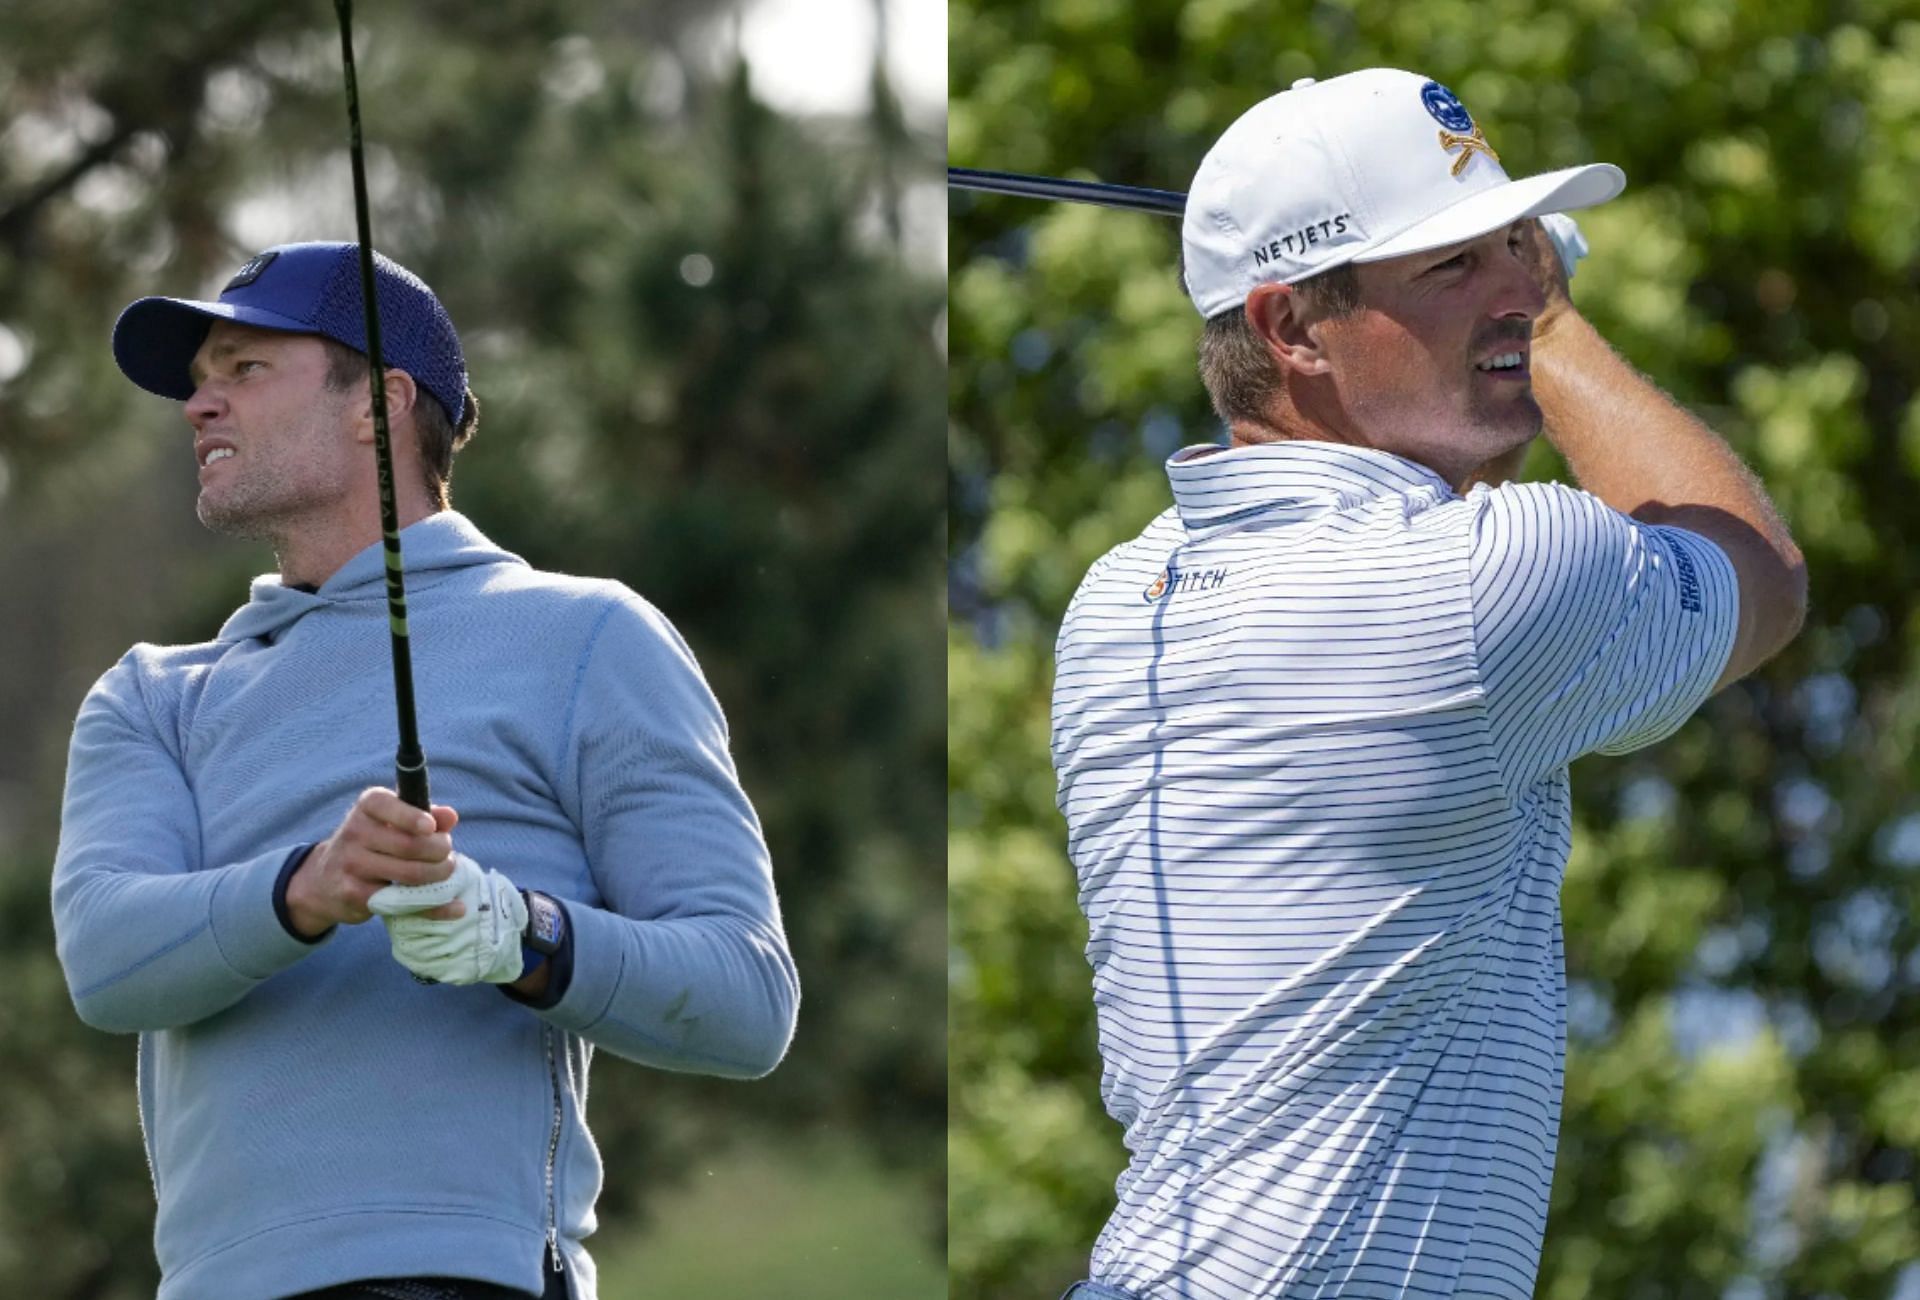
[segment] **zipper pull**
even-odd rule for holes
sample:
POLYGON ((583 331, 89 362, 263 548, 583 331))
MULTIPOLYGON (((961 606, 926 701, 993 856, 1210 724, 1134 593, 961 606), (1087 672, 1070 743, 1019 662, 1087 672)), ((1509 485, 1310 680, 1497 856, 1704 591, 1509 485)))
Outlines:
POLYGON ((552 1266, 552 1271, 557 1274, 565 1273, 564 1265, 557 1239, 557 1227, 548 1231, 548 1245, 552 1266))

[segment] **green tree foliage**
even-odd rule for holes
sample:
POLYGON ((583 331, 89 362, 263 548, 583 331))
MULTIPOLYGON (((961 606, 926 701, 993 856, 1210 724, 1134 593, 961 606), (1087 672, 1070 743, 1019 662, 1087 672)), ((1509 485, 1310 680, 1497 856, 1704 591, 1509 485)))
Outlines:
MULTIPOLYGON (((1588 759, 1574 767, 1576 846, 1563 895, 1571 1014, 1566 1101, 1539 1293, 1542 1297, 1880 1297, 1919 1283, 1920 1211, 1914 1202, 1920 1118, 1920 797, 1917 787, 1920 404, 1914 401, 1920 202, 1920 8, 1905 0, 1831 6, 1659 0, 1634 4, 1355 0, 1273 6, 1239 0, 960 0, 951 9, 953 163, 1183 189, 1209 143, 1240 111, 1297 78, 1380 64, 1424 70, 1462 94, 1515 176, 1593 159, 1622 165, 1627 195, 1580 218, 1594 251, 1575 283, 1575 300, 1626 355, 1726 434, 1773 489, 1809 559, 1814 613, 1800 641, 1755 678, 1717 697, 1672 741, 1628 759, 1588 759)), ((1199 322, 1174 279, 1177 225, 1148 216, 961 195, 952 201, 950 480, 951 1248, 957 1298, 1049 1295, 1082 1268, 1126 1154, 1099 1105, 1088 976, 1045 747, 1051 642, 1067 598, 1090 561, 1169 504, 1162 457, 1217 431, 1192 367, 1199 322)), ((1529 475, 1565 474, 1543 445, 1529 475)))
MULTIPOLYGON (((481 5, 371 0, 356 7, 375 242, 434 283, 462 330, 484 418, 454 477, 455 502, 500 542, 539 566, 621 578, 661 607, 689 639, 730 718, 736 760, 764 823, 805 993, 795 1049, 775 1076, 748 1087, 600 1063, 591 1116, 610 1170, 602 1220, 632 1219, 644 1197, 747 1124, 862 1147, 924 1186, 926 1230, 942 1230, 944 1070, 939 931, 942 904, 938 422, 944 293, 935 268, 899 245, 902 192, 933 183, 938 124, 910 120, 881 74, 871 115, 809 123, 770 112, 725 46, 716 6, 516 0, 481 5)), ((192 468, 179 412, 121 379, 106 349, 114 314, 141 293, 213 293, 268 228, 279 238, 354 238, 333 8, 236 0, 186 8, 99 0, 10 0, 0 11, 0 671, 0 926, 0 1295, 151 1296, 152 1193, 135 1126, 132 1041, 87 1031, 74 1016, 53 957, 47 895, 67 731, 85 688, 132 642, 209 637, 271 556, 201 535, 191 516, 192 468)))

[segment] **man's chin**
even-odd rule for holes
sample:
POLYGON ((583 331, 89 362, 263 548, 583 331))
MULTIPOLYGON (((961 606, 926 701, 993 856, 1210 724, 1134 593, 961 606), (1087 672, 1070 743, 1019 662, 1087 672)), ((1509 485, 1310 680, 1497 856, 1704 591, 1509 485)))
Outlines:
POLYGON ((1542 430, 1544 421, 1537 405, 1528 395, 1522 409, 1509 409, 1497 414, 1485 412, 1475 431, 1480 460, 1469 467, 1455 484, 1456 490, 1464 495, 1472 486, 1483 483, 1495 487, 1518 478, 1529 449, 1542 430))
POLYGON ((245 541, 271 541, 273 536, 266 519, 259 511, 248 509, 244 504, 221 500, 203 492, 196 503, 196 513, 200 523, 215 534, 245 541))
POLYGON ((1496 400, 1485 400, 1475 403, 1469 413, 1470 422, 1490 438, 1497 435, 1502 440, 1510 436, 1516 444, 1529 440, 1541 431, 1543 424, 1543 413, 1529 386, 1522 386, 1496 400))

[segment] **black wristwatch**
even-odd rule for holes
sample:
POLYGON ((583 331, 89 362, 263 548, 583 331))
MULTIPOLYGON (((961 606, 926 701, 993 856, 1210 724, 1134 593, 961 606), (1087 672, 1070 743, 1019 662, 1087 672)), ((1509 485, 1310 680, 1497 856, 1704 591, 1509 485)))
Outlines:
MULTIPOLYGON (((528 919, 521 936, 523 947, 530 956, 536 955, 540 961, 550 957, 563 946, 566 935, 566 917, 564 911, 555 899, 539 891, 521 890, 526 907, 528 919)), ((529 970, 539 963, 531 960, 527 963, 529 970)))

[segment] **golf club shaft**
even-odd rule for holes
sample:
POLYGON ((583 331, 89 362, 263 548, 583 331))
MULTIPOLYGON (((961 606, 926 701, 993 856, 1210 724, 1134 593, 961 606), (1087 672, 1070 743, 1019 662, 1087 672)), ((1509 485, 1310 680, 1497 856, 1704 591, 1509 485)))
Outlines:
POLYGON ((1184 214, 1186 197, 1183 193, 1097 182, 1068 180, 1012 173, 950 167, 948 171, 949 187, 1009 195, 1073 202, 1147 212, 1178 217, 1184 214))
POLYGON ((340 25, 350 130, 350 154, 353 179, 374 428, 399 739, 396 757, 396 790, 406 802, 424 811, 431 810, 426 760, 417 734, 401 545, 385 389, 375 271, 351 30, 351 0, 334 0, 340 25))

